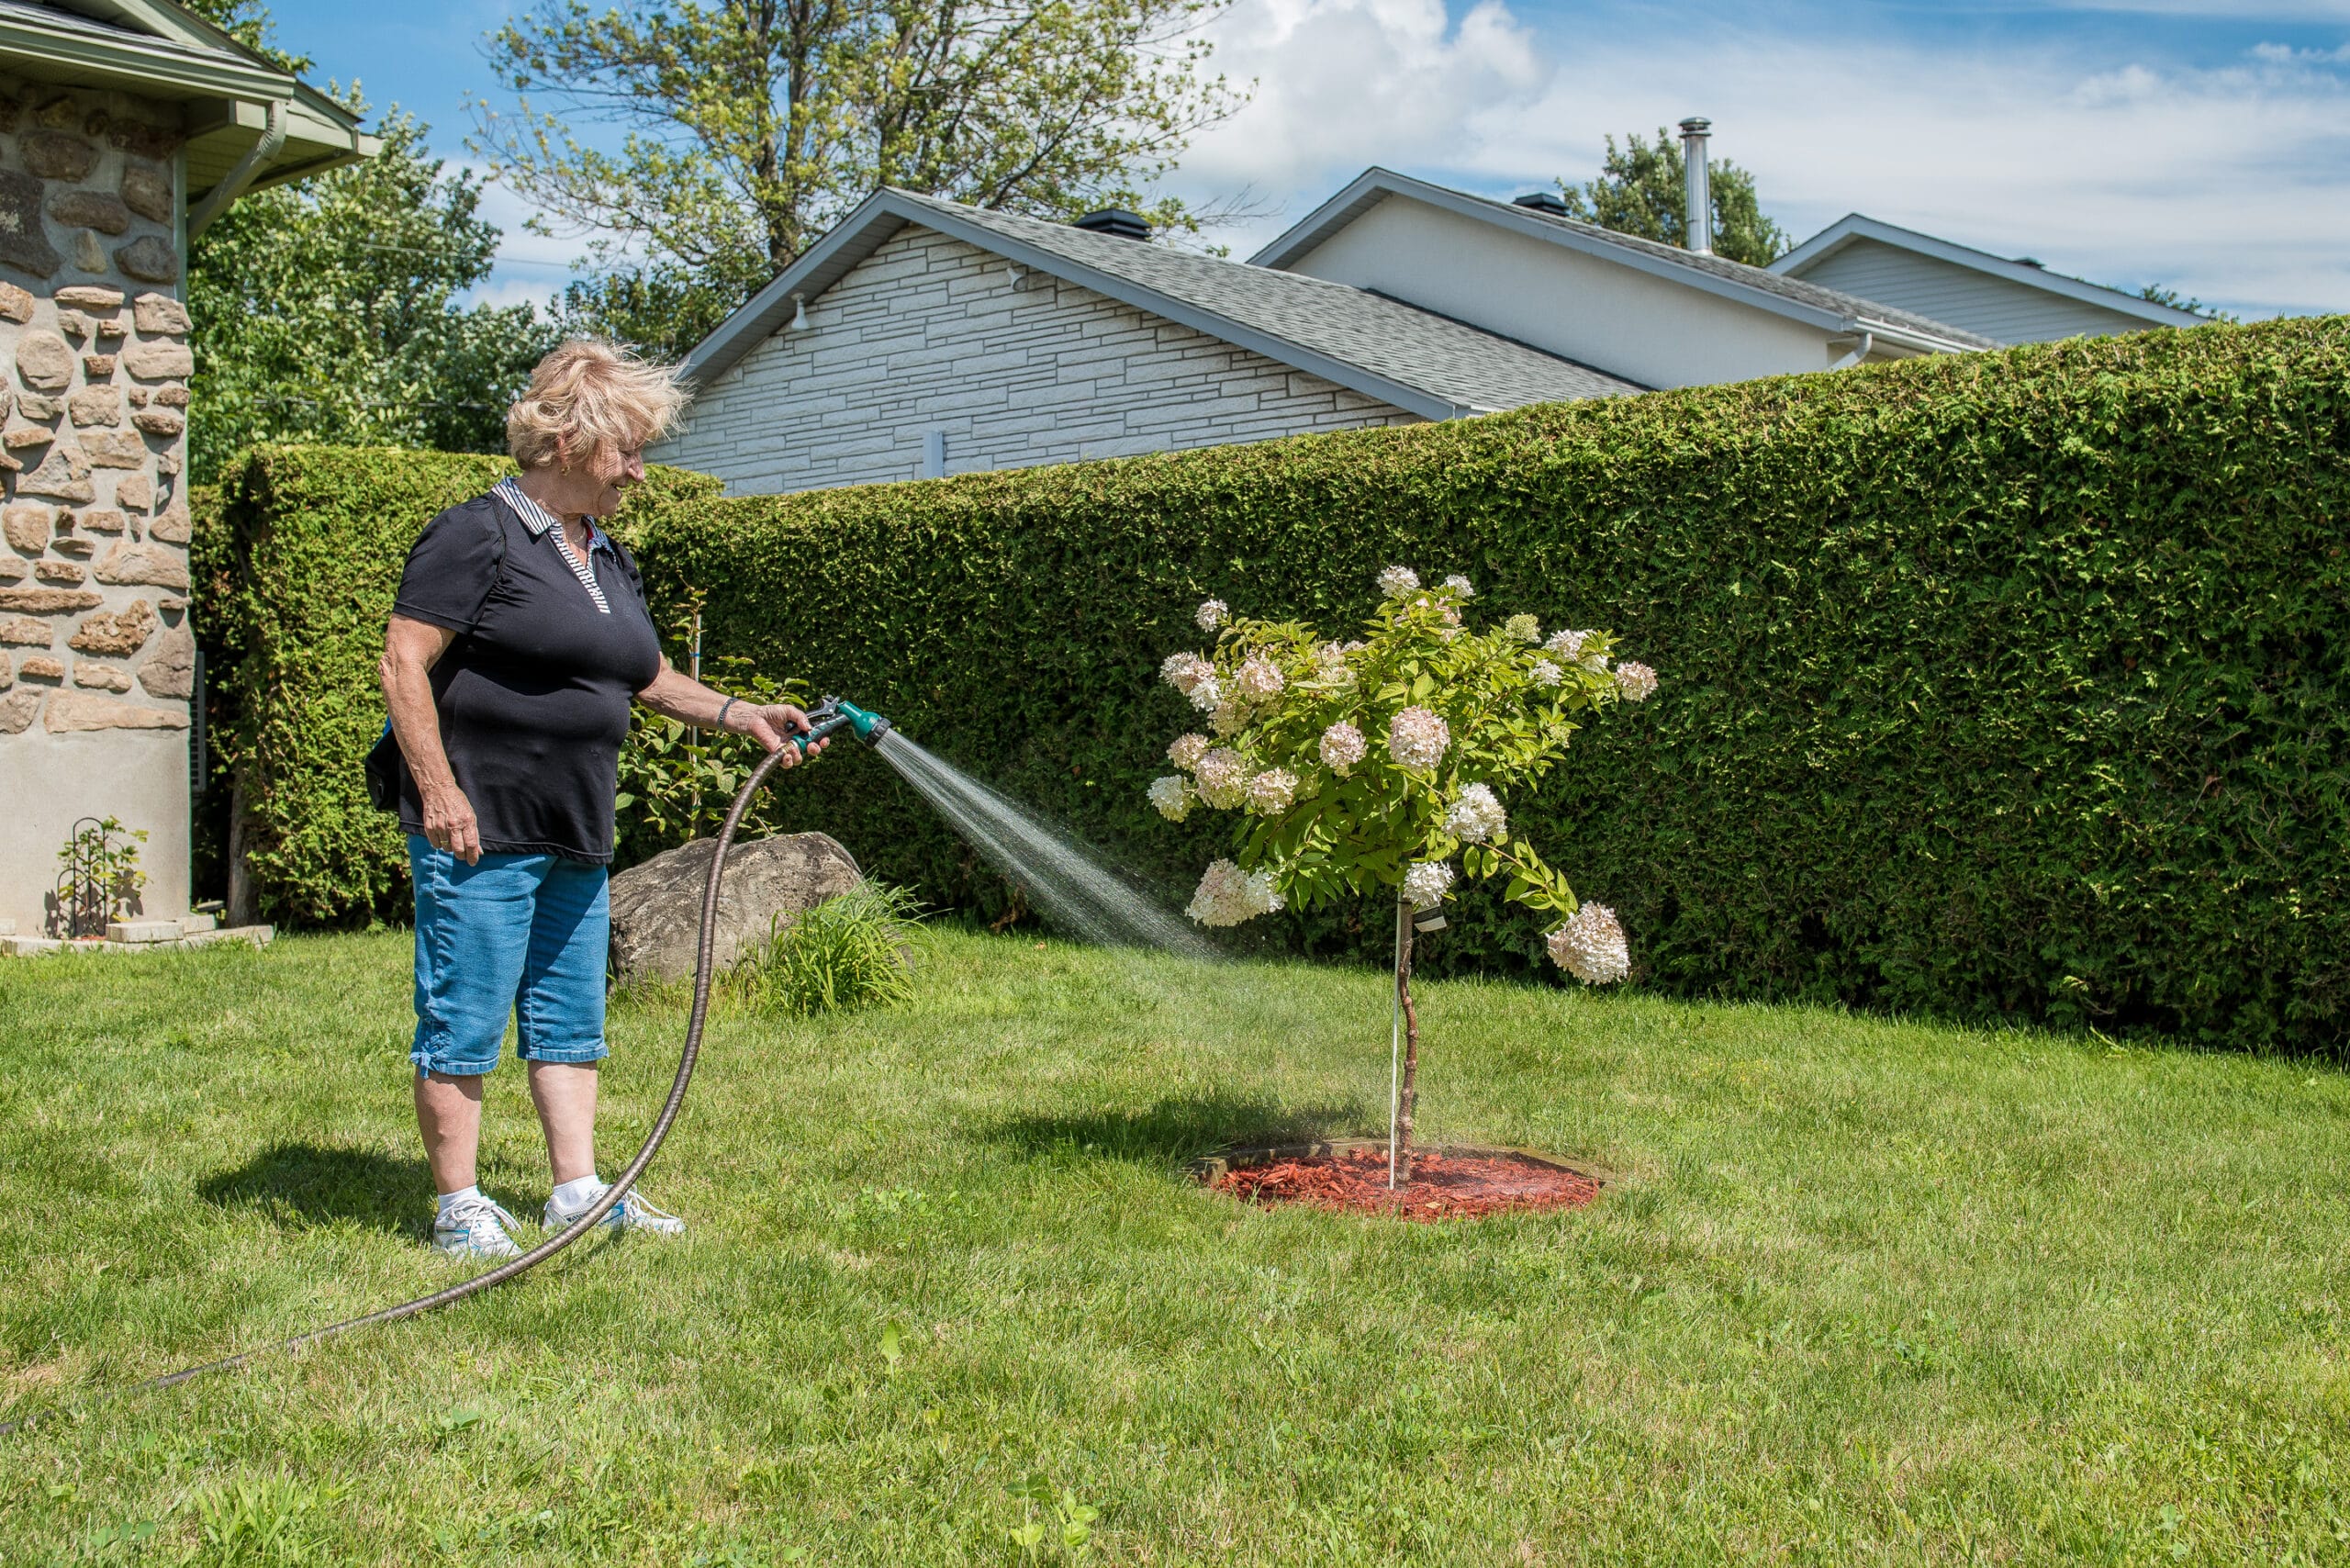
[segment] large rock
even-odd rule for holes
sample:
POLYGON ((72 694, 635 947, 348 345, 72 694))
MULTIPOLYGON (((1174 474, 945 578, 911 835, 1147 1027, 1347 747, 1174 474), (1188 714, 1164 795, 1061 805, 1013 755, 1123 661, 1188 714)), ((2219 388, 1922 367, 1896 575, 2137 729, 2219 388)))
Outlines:
MULTIPOLYGON (((852 856, 834 839, 821 833, 804 833, 739 844, 731 850, 722 881, 714 952, 720 969, 731 967, 745 942, 764 942, 771 930, 853 886, 861 876, 852 856)), ((610 884, 612 968, 622 984, 643 979, 677 980, 693 975, 699 943, 700 909, 715 841, 699 840, 616 875, 610 884)))

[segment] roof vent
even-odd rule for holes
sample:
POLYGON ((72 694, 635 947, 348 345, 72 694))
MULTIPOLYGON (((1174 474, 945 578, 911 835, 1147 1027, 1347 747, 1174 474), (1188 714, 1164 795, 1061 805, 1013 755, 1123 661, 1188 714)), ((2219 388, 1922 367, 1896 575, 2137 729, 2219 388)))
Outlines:
POLYGON ((1127 209, 1107 208, 1091 212, 1076 219, 1074 226, 1081 230, 1133 240, 1147 241, 1151 235, 1150 225, 1139 215, 1127 209))
POLYGON ((1560 196, 1551 192, 1539 191, 1513 197, 1513 205, 1553 215, 1567 216, 1570 209, 1560 196))
POLYGON ((2044 263, 2035 258, 2026 256, 2015 258, 2017 263, 2029 267, 2044 270, 2044 263))

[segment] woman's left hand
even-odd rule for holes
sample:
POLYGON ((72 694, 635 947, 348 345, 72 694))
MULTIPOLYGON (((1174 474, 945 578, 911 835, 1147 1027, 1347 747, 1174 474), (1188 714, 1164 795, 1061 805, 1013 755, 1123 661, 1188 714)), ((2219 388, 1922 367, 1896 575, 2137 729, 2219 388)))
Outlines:
MULTIPOLYGON (((730 716, 739 720, 743 732, 757 740, 768 753, 787 752, 779 766, 788 767, 795 765, 804 754, 792 738, 810 731, 812 725, 800 708, 788 704, 755 706, 738 703, 730 716)), ((829 745, 829 739, 815 742, 808 751, 820 751, 829 745)))

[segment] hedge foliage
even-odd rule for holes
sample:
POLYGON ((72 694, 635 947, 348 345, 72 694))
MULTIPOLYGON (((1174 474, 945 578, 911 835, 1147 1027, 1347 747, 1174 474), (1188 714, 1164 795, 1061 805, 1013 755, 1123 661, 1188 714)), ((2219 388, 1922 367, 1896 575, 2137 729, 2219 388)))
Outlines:
MULTIPOLYGON (((1611 627, 1666 683, 1646 708, 1584 737, 1537 799, 1509 803, 1581 892, 1618 908, 1646 983, 1685 994, 1813 999, 1966 1015, 2167 1027, 2236 1046, 2336 1047, 2350 1007, 2344 523, 2350 521, 2350 319, 2326 319, 2086 341, 1174 455, 772 498, 712 499, 679 480, 633 521, 640 556, 658 599, 703 590, 711 645, 882 710, 928 747, 1068 821, 1181 896, 1227 829, 1163 823, 1142 797, 1186 711, 1154 674, 1165 653, 1200 642, 1188 616, 1202 597, 1335 627, 1368 614, 1380 566, 1470 574, 1486 602, 1561 625, 1611 627)), ((256 787, 255 871, 277 912, 319 920, 391 907, 397 866, 379 825, 355 814, 357 750, 376 730, 373 644, 404 542, 436 508, 498 472, 479 460, 292 449, 257 454, 229 483, 229 533, 256 539, 234 568, 256 787)), ((859 755, 783 781, 786 823, 834 831, 872 868, 943 902, 1001 909, 1005 890, 876 760, 859 755)), ((1424 966, 1538 969, 1534 926, 1472 898, 1424 966)), ((1350 916, 1293 921, 1286 934, 1308 951, 1377 950, 1386 926, 1350 916)))

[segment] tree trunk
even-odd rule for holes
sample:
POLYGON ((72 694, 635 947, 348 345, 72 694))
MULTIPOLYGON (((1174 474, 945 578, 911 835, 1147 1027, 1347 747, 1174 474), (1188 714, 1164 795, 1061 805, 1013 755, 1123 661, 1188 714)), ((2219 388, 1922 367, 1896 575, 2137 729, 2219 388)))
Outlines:
POLYGON ((1399 939, 1395 982, 1405 1027, 1405 1044, 1398 1099, 1396 1178, 1398 1186, 1410 1184, 1416 1089, 1417 1042, 1416 1017, 1409 984, 1415 937, 1412 921, 1414 913, 1407 901, 1399 900, 1399 939))

